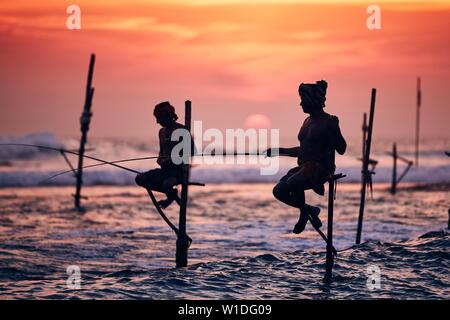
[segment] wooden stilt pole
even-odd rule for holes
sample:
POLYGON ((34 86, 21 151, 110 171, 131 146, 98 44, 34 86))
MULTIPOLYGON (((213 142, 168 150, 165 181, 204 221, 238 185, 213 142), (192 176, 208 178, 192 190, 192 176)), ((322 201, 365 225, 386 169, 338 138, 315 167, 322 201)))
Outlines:
POLYGON ((367 135, 368 126, 367 125, 367 114, 365 111, 363 114, 362 137, 362 153, 361 158, 362 168, 364 167, 363 163, 364 161, 366 145, 367 135))
POLYGON ((78 167, 76 176, 77 180, 76 184, 75 203, 75 208, 80 209, 81 188, 82 184, 82 179, 83 157, 85 150, 85 145, 87 141, 87 134, 89 129, 90 121, 92 115, 91 110, 91 106, 94 93, 94 89, 92 86, 92 80, 94 68, 95 60, 95 54, 91 54, 88 74, 87 81, 86 94, 84 107, 83 112, 80 119, 81 129, 82 136, 81 134, 78 162, 78 167))
POLYGON ((330 282, 332 275, 332 269, 334 264, 333 241, 333 228, 334 194, 334 188, 335 182, 332 177, 329 181, 328 209, 327 233, 327 237, 328 241, 327 240, 326 255, 326 267, 325 280, 330 282))
POLYGON ((417 168, 419 164, 419 150, 420 130, 420 117, 421 97, 421 81, 420 76, 417 80, 417 92, 416 113, 416 126, 415 147, 415 164, 417 168))
POLYGON ((333 245, 333 220, 334 210, 335 188, 338 180, 347 176, 341 173, 340 173, 332 175, 328 178, 329 187, 328 194, 328 211, 327 232, 327 236, 323 235, 320 229, 316 229, 322 237, 327 243, 326 250, 326 268, 324 280, 326 282, 330 282, 332 277, 332 271, 334 264, 334 259, 336 255, 337 257, 337 252, 333 245))
POLYGON ((448 210, 448 228, 450 231, 450 207, 448 210))
POLYGON ((358 222, 356 238, 356 244, 360 244, 363 222, 364 209, 365 205, 366 187, 367 183, 370 178, 369 165, 371 145, 372 138, 373 124, 375 106, 376 92, 376 88, 372 88, 371 99, 368 130, 367 135, 367 139, 365 142, 365 152, 363 160, 362 176, 361 195, 358 222))
POLYGON ((394 143, 393 146, 392 156, 393 158, 393 165, 392 180, 390 192, 391 194, 395 194, 396 193, 397 179, 397 152, 396 143, 394 143))
MULTIPOLYGON (((179 219, 179 231, 177 236, 176 249, 176 267, 186 267, 188 263, 188 239, 186 235, 186 231, 187 227, 186 222, 187 212, 188 190, 190 171, 190 158, 188 163, 183 164, 183 179, 182 184, 181 199, 179 219)), ((191 131, 191 101, 187 100, 185 103, 185 124, 186 130, 191 131)))
POLYGON ((394 143, 392 152, 387 152, 387 154, 393 157, 393 166, 392 179, 390 191, 391 194, 395 194, 397 191, 397 187, 401 181, 406 175, 411 167, 414 163, 414 162, 409 160, 402 156, 398 153, 396 143, 394 143), (398 163, 399 161, 403 162, 407 165, 403 172, 399 175, 398 174, 398 163))

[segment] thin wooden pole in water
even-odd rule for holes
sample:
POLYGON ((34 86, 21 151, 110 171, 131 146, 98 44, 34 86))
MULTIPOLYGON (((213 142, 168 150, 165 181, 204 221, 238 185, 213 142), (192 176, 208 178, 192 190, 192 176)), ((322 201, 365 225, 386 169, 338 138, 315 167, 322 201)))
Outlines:
POLYGON ((419 164, 419 150, 420 130, 420 118, 421 98, 421 79, 422 78, 418 77, 417 82, 417 91, 416 112, 416 125, 415 146, 415 164, 417 168, 419 164))
POLYGON ((91 117, 92 116, 91 109, 92 101, 94 93, 94 89, 92 86, 92 80, 94 68, 95 60, 95 54, 91 54, 88 74, 87 81, 85 102, 83 112, 80 119, 81 129, 81 135, 79 151, 78 164, 78 169, 76 173, 77 183, 76 181, 75 203, 75 208, 80 209, 81 188, 82 184, 82 178, 83 162, 85 149, 85 145, 87 141, 87 135, 89 128, 91 117))
POLYGON ((366 147, 367 133, 368 128, 367 123, 367 114, 365 111, 363 114, 362 136, 362 152, 361 156, 362 164, 362 171, 364 166, 363 162, 364 160, 366 147))
POLYGON ((333 209, 334 203, 334 186, 335 182, 332 176, 329 181, 328 207, 327 235, 326 258, 326 269, 325 280, 331 280, 332 274, 332 270, 334 262, 333 243, 333 213, 334 207, 333 209))
MULTIPOLYGON (((186 267, 188 263, 188 239, 186 235, 187 223, 186 225, 187 212, 188 190, 190 171, 190 156, 188 163, 184 163, 182 168, 183 172, 183 179, 182 184, 181 199, 179 219, 179 231, 177 236, 176 249, 176 267, 186 267)), ((187 100, 185 103, 185 127, 190 133, 191 129, 191 101, 187 100)))
POLYGON ((362 129, 363 133, 362 138, 363 136, 362 145, 362 159, 364 159, 366 143, 367 135, 367 129, 368 131, 367 122, 367 114, 368 113, 364 112, 363 117, 363 124, 362 129))
POLYGON ((360 244, 363 222, 364 209, 365 205, 366 187, 368 179, 370 179, 369 165, 371 145, 372 138, 373 124, 375 105, 376 93, 376 89, 373 87, 371 95, 371 101, 370 108, 369 121, 365 151, 363 161, 362 178, 361 195, 359 213, 357 230, 356 239, 356 244, 360 244))
POLYGON ((449 229, 450 231, 450 207, 448 210, 448 224, 447 229, 449 229))
POLYGON ((397 157, 398 159, 396 144, 395 142, 393 145, 392 155, 393 159, 393 164, 392 179, 390 192, 391 194, 395 194, 396 193, 397 179, 397 157))

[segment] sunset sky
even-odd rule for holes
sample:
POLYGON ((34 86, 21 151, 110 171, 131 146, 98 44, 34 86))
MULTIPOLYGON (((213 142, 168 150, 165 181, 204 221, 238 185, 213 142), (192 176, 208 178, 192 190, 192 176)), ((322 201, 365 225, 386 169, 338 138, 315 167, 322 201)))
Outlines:
POLYGON ((136 0, 67 1, 55 0, 28 1, 20 0, 10 1, 0 0, 0 135, 13 135, 33 132, 52 131, 61 136, 76 136, 80 133, 78 120, 82 110, 89 56, 93 51, 97 56, 93 83, 95 88, 91 135, 99 137, 144 137, 156 134, 157 128, 152 115, 153 105, 169 99, 178 109, 179 116, 183 120, 183 103, 187 98, 193 101, 193 120, 204 120, 203 127, 234 128, 243 127, 248 117, 254 114, 262 114, 270 118, 273 128, 281 128, 281 136, 295 135, 305 116, 301 112, 297 90, 299 83, 326 79, 329 84, 326 111, 339 115, 344 134, 355 137, 360 134, 362 112, 368 111, 372 86, 378 89, 375 132, 379 137, 410 137, 414 131, 416 78, 422 76, 423 104, 422 133, 428 137, 448 137, 450 132, 450 1, 424 2, 411 1, 373 2, 381 7, 381 30, 368 30, 366 25, 368 1, 292 1, 264 0, 257 1, 229 0, 154 1, 136 0), (66 7, 75 3, 81 7, 81 30, 67 30, 66 25, 66 7))

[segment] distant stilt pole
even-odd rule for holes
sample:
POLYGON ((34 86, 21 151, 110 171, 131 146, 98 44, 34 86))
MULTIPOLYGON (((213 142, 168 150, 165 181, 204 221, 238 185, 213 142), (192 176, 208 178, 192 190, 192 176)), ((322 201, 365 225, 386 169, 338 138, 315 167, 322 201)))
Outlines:
POLYGON ((367 122, 367 113, 364 112, 363 117, 363 124, 362 129, 363 133, 362 138, 363 138, 362 143, 362 159, 364 159, 366 143, 367 135, 367 129, 368 131, 367 122))
POLYGON ((365 142, 365 152, 363 160, 362 176, 361 195, 358 222, 356 238, 356 244, 360 244, 363 222, 364 209, 365 205, 366 187, 368 181, 369 181, 371 173, 368 167, 369 165, 370 155, 372 136, 374 115, 376 94, 376 88, 372 88, 371 99, 369 119, 369 123, 367 133, 367 139, 365 142))
POLYGON ((390 193, 394 195, 397 191, 397 187, 401 181, 406 175, 410 169, 414 162, 409 160, 398 153, 396 143, 394 143, 392 152, 387 152, 387 154, 393 157, 393 163, 392 180, 391 184, 390 193), (398 164, 399 160, 407 165, 403 172, 399 175, 398 174, 398 164))
POLYGON ((91 106, 94 93, 94 89, 92 86, 92 80, 94 68, 95 60, 95 54, 91 54, 88 74, 85 100, 84 109, 80 119, 81 129, 82 136, 81 134, 78 162, 78 167, 76 176, 77 180, 76 184, 75 203, 75 208, 80 209, 81 188, 82 184, 82 179, 83 157, 85 150, 85 145, 87 141, 87 135, 89 128, 91 117, 92 115, 91 110, 91 106))
MULTIPOLYGON (((188 163, 183 164, 183 179, 182 184, 181 199, 179 219, 179 230, 177 238, 176 247, 176 267, 186 267, 188 263, 188 239, 186 235, 186 222, 187 212, 188 190, 190 171, 190 158, 188 163)), ((185 103, 185 126, 190 133, 191 129, 191 101, 187 100, 185 103)))
POLYGON ((396 193, 397 179, 397 152, 396 143, 394 143, 393 146, 392 156, 393 158, 393 165, 392 180, 390 192, 391 194, 395 194, 396 193))
POLYGON ((415 166, 418 167, 419 165, 419 150, 420 130, 420 117, 421 97, 421 80, 420 76, 417 80, 417 93, 416 114, 416 126, 415 147, 415 166))
MULTIPOLYGON (((367 113, 365 112, 364 111, 363 115, 362 136, 362 156, 361 154, 362 163, 363 163, 365 155, 366 144, 367 136, 367 132, 368 128, 367 123, 367 113)), ((363 169, 363 164, 362 167, 363 169)))

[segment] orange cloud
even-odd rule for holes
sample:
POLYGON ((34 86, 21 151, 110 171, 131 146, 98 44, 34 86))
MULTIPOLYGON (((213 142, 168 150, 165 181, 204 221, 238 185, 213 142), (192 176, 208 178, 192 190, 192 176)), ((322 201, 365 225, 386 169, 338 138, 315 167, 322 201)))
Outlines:
MULTIPOLYGON (((145 130, 149 106, 160 99, 182 101, 188 97, 198 101, 198 115, 213 125, 228 125, 253 113, 273 114, 273 126, 298 113, 296 88, 301 81, 312 81, 322 78, 330 79, 330 105, 337 105, 345 117, 357 120, 367 102, 366 92, 375 85, 390 93, 386 104, 406 111, 401 95, 414 95, 406 82, 421 74, 429 85, 429 96, 440 97, 429 101, 437 111, 449 114, 444 102, 450 98, 444 94, 444 83, 450 81, 450 74, 448 62, 450 9, 446 9, 447 2, 380 3, 382 7, 382 31, 369 31, 366 27, 366 3, 329 1, 319 5, 304 1, 215 1, 213 6, 205 1, 78 1, 82 11, 82 31, 69 31, 65 27, 67 1, 46 0, 38 2, 20 0, 0 4, 0 44, 3 49, 0 56, 2 96, 6 102, 1 112, 2 130, 33 131, 41 125, 36 119, 42 119, 44 126, 55 126, 63 133, 68 128, 56 122, 65 117, 72 119, 78 116, 89 52, 96 52, 98 59, 95 75, 96 94, 95 99, 96 115, 112 120, 95 127, 99 134, 142 134, 145 130), (14 126, 10 125, 20 112, 31 116, 14 126), (130 113, 130 123, 117 125, 124 113, 130 113), (51 111, 44 120, 41 107, 51 111)), ((347 127, 359 134, 359 127, 347 127)), ((292 130, 296 130, 297 123, 292 123, 292 130)), ((69 133, 79 129, 74 125, 69 133)))

